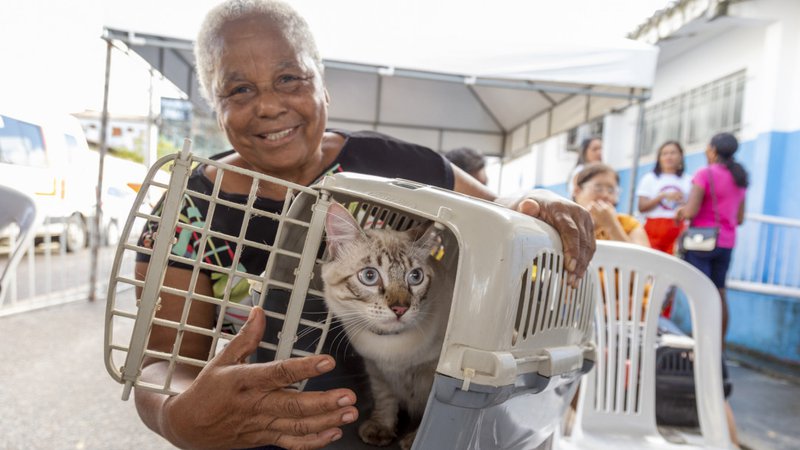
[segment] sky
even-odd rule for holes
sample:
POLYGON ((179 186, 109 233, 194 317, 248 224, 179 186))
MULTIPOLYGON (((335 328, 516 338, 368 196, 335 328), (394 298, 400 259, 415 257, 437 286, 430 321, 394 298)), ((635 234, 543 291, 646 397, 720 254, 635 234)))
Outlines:
MULTIPOLYGON (((101 109, 105 61, 105 45, 100 37, 104 26, 189 39, 194 38, 204 15, 219 0, 0 0, 0 68, 0 102, 3 108, 45 108, 52 112, 76 112, 101 109)), ((291 4, 305 17, 315 35, 323 57, 351 45, 369 45, 375 42, 370 36, 401 40, 412 45, 422 45, 431 39, 464 39, 501 32, 519 39, 529 39, 533 33, 559 40, 594 42, 623 38, 656 11, 670 4, 670 0, 366 0, 289 0, 291 4)), ((109 110, 114 114, 147 115, 150 81, 147 66, 137 57, 115 50, 112 54, 112 79, 109 98, 109 110)), ((155 96, 174 96, 179 94, 166 83, 155 83, 155 96)))

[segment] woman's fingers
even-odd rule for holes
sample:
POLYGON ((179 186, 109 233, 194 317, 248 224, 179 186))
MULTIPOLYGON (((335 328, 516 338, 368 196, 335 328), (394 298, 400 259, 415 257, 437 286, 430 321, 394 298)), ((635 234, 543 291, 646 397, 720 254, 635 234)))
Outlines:
POLYGON ((341 438, 342 434, 341 430, 337 428, 325 431, 321 433, 313 434, 302 436, 296 436, 285 434, 280 436, 276 442, 277 446, 291 450, 308 450, 321 448, 341 438))
MULTIPOLYGON (((355 404, 355 395, 349 389, 339 389, 328 391, 301 392, 290 389, 284 389, 261 393, 253 405, 254 412, 266 414, 278 417, 291 418, 300 418, 331 414, 344 408, 348 408, 355 404)), ((355 412, 354 408, 348 411, 355 412)), ((334 421, 337 426, 340 422, 334 421)))
POLYGON ((330 355, 315 355, 304 357, 294 358, 266 363, 250 364, 238 368, 240 372, 240 376, 244 387, 249 389, 272 390, 283 388, 330 371, 335 367, 335 360, 330 355))
POLYGON ((554 227, 561 237, 566 270, 572 274, 568 279, 571 286, 576 286, 579 279, 584 275, 595 249, 594 240, 594 227, 590 213, 578 205, 545 191, 537 191, 531 194, 532 198, 528 198, 520 202, 517 207, 518 211, 540 219, 554 227))
POLYGON ((320 432, 298 435, 284 433, 270 429, 259 429, 241 433, 239 440, 241 443, 239 447, 261 447, 267 443, 271 443, 285 449, 294 450, 309 450, 322 448, 341 438, 342 434, 342 430, 338 428, 331 428, 320 432))
POLYGON ((329 413, 313 415, 293 417, 279 417, 273 420, 269 424, 269 429, 285 434, 300 436, 308 434, 317 433, 333 428, 345 425, 356 421, 358 417, 358 412, 355 407, 351 407, 340 408, 329 413))
POLYGON ((247 320, 240 331, 231 341, 208 365, 221 366, 246 363, 247 357, 253 353, 256 349, 263 336, 266 322, 262 308, 255 306, 250 312, 247 320))

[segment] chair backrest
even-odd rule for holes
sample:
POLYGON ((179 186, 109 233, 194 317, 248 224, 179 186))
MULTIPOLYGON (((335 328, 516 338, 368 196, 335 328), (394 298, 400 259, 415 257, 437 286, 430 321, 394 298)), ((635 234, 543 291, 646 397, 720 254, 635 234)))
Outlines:
POLYGON ((0 274, 0 306, 4 302, 8 293, 8 287, 12 277, 15 273, 15 269, 35 235, 35 229, 38 222, 37 210, 34 200, 29 196, 8 186, 0 185, 0 233, 4 230, 8 231, 11 225, 15 225, 17 229, 12 232, 9 239, 10 251, 9 257, 5 266, 0 274))
POLYGON ((695 382, 701 431, 708 446, 728 446, 729 440, 725 417, 721 365, 720 337, 721 309, 718 291, 711 281, 695 268, 681 260, 661 252, 635 245, 604 241, 599 243, 592 264, 598 275, 596 291, 595 335, 598 355, 595 368, 582 381, 579 427, 585 433, 622 432, 641 435, 657 435, 655 415, 655 377, 656 335, 659 313, 670 286, 675 286, 684 292, 688 302, 694 328, 695 382))

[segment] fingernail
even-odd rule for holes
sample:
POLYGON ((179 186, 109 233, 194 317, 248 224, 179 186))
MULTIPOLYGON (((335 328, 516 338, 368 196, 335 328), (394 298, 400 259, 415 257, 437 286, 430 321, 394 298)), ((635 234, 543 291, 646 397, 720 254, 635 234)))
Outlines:
POLYGON ((341 432, 337 432, 331 437, 330 442, 333 442, 338 440, 342 437, 342 433, 341 432))
POLYGON ((349 423, 355 420, 354 414, 350 413, 345 413, 341 418, 341 420, 345 423, 349 423))
POLYGON ((324 359, 323 361, 319 362, 316 366, 317 370, 320 372, 324 372, 329 370, 332 366, 332 362, 328 359, 324 359))
POLYGON ((338 406, 343 407, 352 405, 353 403, 351 398, 347 396, 342 396, 337 402, 338 406))
POLYGON ((573 258, 569 263, 567 267, 567 270, 571 272, 575 270, 577 265, 577 259, 573 258))

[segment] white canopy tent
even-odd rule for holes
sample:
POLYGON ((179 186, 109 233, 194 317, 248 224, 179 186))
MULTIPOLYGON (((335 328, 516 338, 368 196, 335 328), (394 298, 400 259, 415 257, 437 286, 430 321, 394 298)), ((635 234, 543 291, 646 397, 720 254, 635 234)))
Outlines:
MULTIPOLYGON (((652 46, 623 39, 612 43, 532 42, 474 35, 467 38, 430 41, 421 46, 406 41, 381 38, 358 41, 359 45, 322 46, 326 84, 332 99, 329 114, 330 126, 378 130, 441 150, 463 145, 472 146, 489 155, 511 158, 528 150, 531 144, 601 116, 609 111, 647 98, 653 81, 658 50, 652 46)), ((200 96, 193 68, 192 41, 106 27, 106 38, 124 42, 182 90, 197 104, 207 108, 200 96)))

